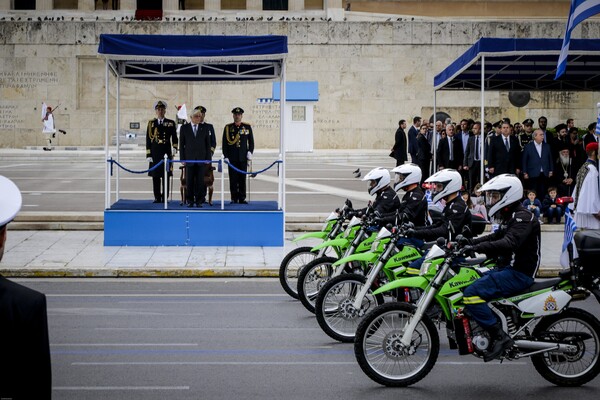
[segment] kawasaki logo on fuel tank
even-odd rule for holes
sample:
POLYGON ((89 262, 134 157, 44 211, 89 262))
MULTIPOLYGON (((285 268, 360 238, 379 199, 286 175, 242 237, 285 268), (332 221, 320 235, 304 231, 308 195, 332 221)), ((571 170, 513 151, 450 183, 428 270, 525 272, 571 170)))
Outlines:
POLYGON ((451 282, 449 283, 449 287, 453 288, 461 286, 468 284, 473 281, 477 280, 478 279, 474 276, 472 276, 469 280, 465 281, 451 282))
POLYGON ((415 257, 412 255, 407 255, 402 257, 400 256, 396 256, 392 258, 392 262, 396 263, 400 263, 407 260, 413 259, 415 257))

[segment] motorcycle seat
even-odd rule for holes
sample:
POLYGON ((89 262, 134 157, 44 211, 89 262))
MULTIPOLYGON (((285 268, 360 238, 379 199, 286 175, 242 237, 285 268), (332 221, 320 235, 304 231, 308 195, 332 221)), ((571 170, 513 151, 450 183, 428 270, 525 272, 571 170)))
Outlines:
POLYGON ((537 280, 528 288, 526 292, 533 292, 544 289, 552 287, 556 285, 562 281, 564 279, 558 278, 551 278, 549 279, 537 280))

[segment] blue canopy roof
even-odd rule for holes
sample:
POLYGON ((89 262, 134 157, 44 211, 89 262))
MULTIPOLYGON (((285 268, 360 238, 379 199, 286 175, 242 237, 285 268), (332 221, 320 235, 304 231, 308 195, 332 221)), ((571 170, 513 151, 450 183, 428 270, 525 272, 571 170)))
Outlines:
POLYGON ((463 90, 481 90, 481 69, 482 59, 484 55, 484 90, 542 90, 596 91, 600 89, 600 39, 571 39, 566 73, 558 80, 554 80, 557 63, 562 44, 562 39, 524 39, 482 38, 434 78, 434 90, 458 89, 463 90))
POLYGON ((186 81, 241 80, 274 79, 280 76, 282 63, 287 54, 287 36, 203 36, 181 35, 123 35, 101 34, 98 53, 107 58, 114 73, 124 78, 143 80, 186 81))

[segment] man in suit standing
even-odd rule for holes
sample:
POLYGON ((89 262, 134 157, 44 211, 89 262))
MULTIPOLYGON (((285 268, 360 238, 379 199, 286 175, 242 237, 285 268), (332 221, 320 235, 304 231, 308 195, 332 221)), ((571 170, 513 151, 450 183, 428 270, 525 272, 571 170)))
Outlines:
MULTIPOLYGON (((0 341, 3 347, 0 353, 0 398, 4 399, 25 400, 34 399, 44 400, 51 399, 52 384, 46 303, 46 298, 43 294, 8 280, 0 275, 0 341)), ((0 262, 3 256, 7 233, 7 225, 16 215, 20 209, 22 201, 21 194, 15 183, 0 175, 0 262)))
POLYGON ((491 176, 495 176, 506 173, 519 175, 521 168, 521 148, 518 139, 511 134, 511 125, 505 120, 501 125, 501 135, 495 137, 490 141, 490 145, 488 153, 488 169, 491 176))
POLYGON ((583 137, 583 147, 584 149, 588 146, 587 145, 594 142, 598 142, 598 140, 595 134, 597 124, 598 123, 594 122, 588 125, 588 131, 583 137))
POLYGON ((395 133, 395 142, 393 148, 391 149, 393 156, 396 160, 396 166, 404 164, 407 160, 407 140, 406 135, 404 130, 406 127, 406 121, 402 119, 398 124, 398 128, 395 133))
POLYGON ((421 125, 422 121, 421 116, 415 116, 413 119, 413 125, 409 128, 408 133, 408 151, 411 156, 411 162, 415 163, 417 159, 418 149, 417 141, 417 137, 419 133, 419 129, 421 125))
POLYGON ((554 167, 551 154, 551 149, 548 143, 544 143, 544 132, 540 129, 536 129, 533 134, 533 141, 528 144, 523 151, 522 159, 524 184, 526 189, 533 189, 538 193, 545 194, 548 183, 548 179, 552 177, 554 167))
POLYGON ((229 165, 228 169, 230 186, 231 203, 236 203, 247 204, 246 197, 246 174, 248 163, 252 158, 254 147, 253 133, 250 124, 244 123, 242 121, 244 110, 239 107, 235 107, 232 111, 234 122, 226 125, 223 132, 222 146, 222 150, 225 160, 229 165), (235 168, 244 172, 239 172, 234 169, 235 168))
POLYGON ((426 125, 421 125, 417 139, 417 145, 418 149, 417 156, 417 160, 416 164, 420 167, 421 171, 421 176, 420 185, 430 176, 430 167, 432 154, 431 153, 431 147, 429 142, 427 138, 428 133, 428 129, 426 125))
POLYGON ((462 143, 459 138, 455 134, 455 126, 449 123, 446 127, 446 138, 441 140, 440 141, 437 151, 437 156, 438 170, 449 168, 455 169, 458 171, 462 171, 463 156, 462 143))
POLYGON ((468 189, 471 194, 476 184, 480 182, 481 160, 482 149, 481 147, 482 143, 481 132, 481 123, 477 121, 473 125, 472 130, 472 134, 469 138, 467 144, 464 156, 463 167, 468 173, 468 189))
MULTIPOLYGON (((206 110, 204 106, 197 106, 193 111, 190 124, 186 124, 181 127, 180 136, 180 148, 182 160, 211 160, 211 146, 210 139, 211 133, 214 137, 214 129, 212 125, 204 122, 206 110)), ((205 200, 206 192, 204 181, 205 170, 208 166, 204 163, 185 163, 186 171, 187 199, 187 207, 193 207, 195 202, 197 207, 201 207, 205 200)))
MULTIPOLYGON (((167 103, 159 100, 155 105, 156 118, 149 121, 147 125, 146 140, 146 152, 147 160, 150 168, 164 160, 164 156, 167 155, 168 159, 173 159, 172 146, 176 153, 178 146, 178 142, 175 121, 165 118, 167 103)), ((169 187, 169 182, 167 178, 167 184, 166 193, 163 193, 164 183, 160 181, 164 178, 164 166, 160 166, 147 174, 152 177, 153 185, 154 203, 160 203, 164 201, 165 196, 168 197, 169 187)), ((168 171, 168 176, 172 176, 172 164, 168 171)))

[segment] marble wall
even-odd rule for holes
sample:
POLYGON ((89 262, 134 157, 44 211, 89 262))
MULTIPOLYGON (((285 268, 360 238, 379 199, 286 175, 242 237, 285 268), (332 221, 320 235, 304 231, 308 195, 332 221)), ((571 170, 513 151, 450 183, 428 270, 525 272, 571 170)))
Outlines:
MULTIPOLYGON (((314 148, 390 148, 398 119, 410 119, 415 115, 430 116, 433 103, 432 78, 481 37, 563 37, 564 21, 398 21, 380 22, 306 21, 165 22, 75 21, 0 21, 0 147, 40 146, 44 144, 40 118, 42 101, 58 107, 55 113, 56 126, 69 132, 58 138, 58 146, 101 146, 104 142, 104 60, 97 56, 99 34, 105 33, 215 35, 287 35, 289 42, 287 76, 290 81, 318 81, 320 98, 315 109, 314 148)), ((231 121, 230 110, 237 105, 246 109, 244 120, 254 125, 258 148, 277 148, 279 144, 278 104, 259 104, 256 99, 271 97, 271 83, 150 83, 121 80, 121 133, 132 131, 141 134, 147 120, 153 116, 153 103, 160 98, 169 103, 167 116, 174 117, 176 104, 186 103, 189 109, 202 104, 208 109, 207 119, 214 124, 219 136, 223 126, 231 121), (141 130, 130 129, 130 123, 139 122, 141 130)), ((488 92, 486 96, 487 120, 494 121, 505 115, 517 120, 546 115, 551 127, 569 117, 575 118, 577 125, 583 127, 596 118, 595 105, 600 99, 597 94, 568 92, 532 93, 532 101, 522 109, 512 108, 505 92, 488 92)), ((464 117, 479 117, 480 92, 439 92, 437 98, 438 108, 458 120, 464 117)), ((575 37, 599 38, 600 22, 585 22, 575 31, 575 37)), ((115 134, 115 79, 110 77, 111 136, 115 134)))

